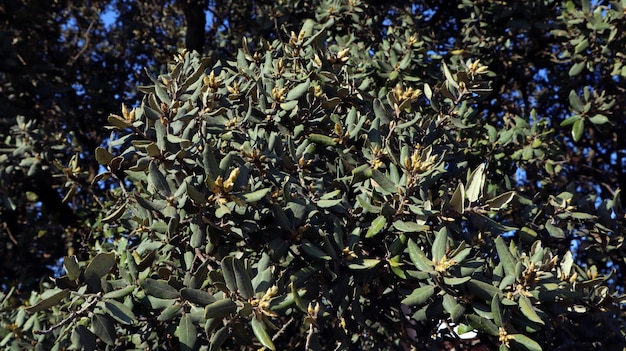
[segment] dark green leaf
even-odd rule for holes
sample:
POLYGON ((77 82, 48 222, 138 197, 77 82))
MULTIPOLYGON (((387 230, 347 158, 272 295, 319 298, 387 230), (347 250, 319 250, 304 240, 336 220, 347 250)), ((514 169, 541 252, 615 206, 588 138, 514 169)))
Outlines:
POLYGON ((227 299, 218 300, 210 304, 205 307, 205 315, 204 315, 206 319, 215 318, 223 318, 227 316, 236 312, 237 310, 237 304, 229 298, 225 298, 227 299))
POLYGON ((98 313, 94 313, 92 317, 92 325, 96 336, 100 338, 104 342, 109 345, 115 345, 116 335, 115 328, 113 323, 110 318, 104 315, 98 313))
POLYGON ((430 297, 434 295, 435 290, 434 286, 427 285, 429 286, 423 286, 414 290, 411 294, 402 300, 401 303, 405 304, 409 306, 418 305, 422 305, 427 302, 430 297))
POLYGON ((251 320, 251 325, 253 332, 255 336, 261 343, 265 347, 273 351, 277 350, 271 338, 266 330, 265 323, 254 315, 251 320))
POLYGON ((180 350, 193 351, 195 347, 197 336, 197 332, 196 327, 193 323, 189 314, 183 314, 176 329, 175 334, 178 338, 180 342, 180 350))
POLYGON ((386 219, 385 217, 381 215, 376 218, 371 224, 365 236, 367 238, 373 237, 379 233, 379 232, 385 228, 386 224, 386 219))
POLYGON ((198 289, 187 288, 183 288, 180 292, 181 297, 186 300, 193 303, 201 306, 205 306, 212 303, 216 301, 215 297, 206 291, 198 289))
POLYGON ((166 282, 161 280, 156 280, 151 278, 147 278, 140 282, 140 286, 145 290, 146 294, 156 297, 164 299, 174 299, 179 297, 179 292, 175 288, 171 286, 166 282))
POLYGON ((26 308, 26 311, 30 313, 34 313, 46 310, 50 308, 59 304, 65 297, 69 295, 69 290, 61 290, 52 294, 42 295, 43 299, 36 304, 30 307, 26 308))
POLYGON ((517 344, 522 349, 524 349, 528 351, 542 351, 542 347, 537 342, 523 334, 511 334, 512 339, 509 341, 513 344, 517 344))

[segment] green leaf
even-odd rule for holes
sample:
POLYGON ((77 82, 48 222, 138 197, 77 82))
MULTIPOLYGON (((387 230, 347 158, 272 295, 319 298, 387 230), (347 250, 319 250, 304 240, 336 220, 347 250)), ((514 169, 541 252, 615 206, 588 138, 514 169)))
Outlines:
POLYGON ((97 147, 95 151, 95 154, 96 160, 99 164, 104 165, 108 165, 114 157, 109 151, 101 147, 97 147))
POLYGON ((480 316, 473 314, 466 316, 468 324, 469 324, 476 329, 486 332, 493 336, 499 336, 499 328, 490 320, 480 316))
POLYGON ((69 295, 70 291, 66 289, 56 292, 50 296, 43 299, 34 305, 30 307, 26 308, 26 311, 30 313, 34 313, 46 310, 50 308, 59 304, 65 297, 69 295))
POLYGON ((565 239, 566 237, 565 232, 561 228, 556 226, 549 222, 545 222, 545 227, 551 237, 558 239, 565 239))
POLYGON ((432 255, 433 259, 433 262, 440 262, 445 255, 447 247, 447 242, 448 236, 446 227, 442 227, 439 231, 435 233, 435 238, 431 250, 432 255))
POLYGON ((224 298, 226 299, 218 300, 210 304, 205 307, 205 312, 204 316, 206 319, 215 318, 223 318, 227 316, 236 312, 237 310, 237 304, 229 298, 224 298))
POLYGON ((289 91, 285 99, 286 101, 290 101, 299 99, 300 97, 306 93, 309 88, 310 84, 310 80, 308 78, 306 81, 299 84, 289 91))
POLYGON ((462 182, 459 182, 459 183, 455 191, 452 196, 451 201, 450 199, 450 204, 455 211, 460 214, 464 213, 465 199, 465 190, 464 186, 462 182))
POLYGON ((205 306, 210 304, 216 301, 215 297, 206 291, 198 289, 187 288, 183 288, 180 292, 181 297, 186 300, 193 303, 201 306, 205 306))
POLYGON ((365 236, 367 238, 373 237, 376 235, 385 228, 386 224, 386 217, 380 215, 373 221, 372 222, 365 236))
POLYGON ((321 208, 329 208, 335 206, 343 201, 342 200, 341 198, 338 199, 322 199, 317 201, 316 205, 321 208))
POLYGON ((575 90, 571 90, 569 94, 569 102, 574 111, 578 113, 582 112, 584 109, 584 105, 583 103, 577 94, 575 90))
POLYGON ((581 118, 575 122, 574 123, 572 130, 572 136, 574 141, 579 141, 584 131, 584 119, 581 118))
POLYGON ((378 170, 374 169, 372 171, 372 177, 373 179, 381 188, 390 193, 395 193, 397 190, 396 184, 392 181, 384 174, 378 170))
MULTIPOLYGON (((161 322, 165 322, 170 321, 180 316, 183 312, 183 308, 181 304, 177 302, 163 309, 160 314, 157 318, 157 320, 161 322)), ((171 301, 173 300, 169 300, 167 301, 171 301)))
POLYGON ((518 301, 522 314, 531 321, 544 325, 545 323, 538 315, 535 310, 527 296, 520 295, 520 297, 518 301))
POLYGON ((490 209, 493 210, 499 210, 505 207, 506 207, 507 204, 511 202, 514 197, 515 197, 516 193, 515 191, 510 191, 499 195, 493 198, 486 201, 487 205, 489 205, 490 209))
POLYGON ((166 299, 174 299, 179 297, 179 292, 175 288, 171 286, 166 282, 161 280, 156 280, 151 278, 147 278, 139 282, 140 286, 145 290, 146 294, 159 298, 166 299))
POLYGON ((254 290, 252 284, 251 279, 247 271, 244 266, 242 259, 236 259, 233 261, 234 265, 233 266, 236 283, 238 291, 243 298, 247 300, 254 296, 254 290))
POLYGON ((589 118, 589 119, 592 124, 597 125, 601 125, 608 122, 610 120, 605 115, 597 114, 589 118))
POLYGON ((314 244, 308 241, 303 241, 302 245, 301 243, 301 248, 305 254, 313 258, 324 260, 332 260, 332 258, 325 252, 314 244))
POLYGON ((228 326, 224 326, 216 331, 211 338, 209 342, 209 351, 216 351, 221 350, 221 348, 222 344, 226 341, 229 335, 229 331, 230 327, 228 326))
POLYGON ((409 256, 411 260, 418 270, 423 271, 433 271, 434 269, 433 262, 425 256, 424 252, 417 245, 412 239, 409 239, 407 247, 409 252, 409 256))
POLYGON ((351 263, 347 267, 353 270, 366 270, 374 268, 378 266, 381 262, 381 260, 377 259, 355 259, 349 262, 351 263))
POLYGON ((165 176, 161 171, 155 161, 151 161, 149 167, 148 179, 148 183, 153 189, 159 193, 161 193, 166 196, 171 196, 171 190, 165 176))
POLYGON ((516 265, 516 261, 510 251, 502 236, 498 236, 495 240, 496 248, 500 262, 503 266, 505 274, 508 276, 516 276, 515 265, 516 265))
POLYGON ((570 77, 572 77, 578 75, 584 68, 586 64, 587 63, 583 61, 573 64, 568 73, 570 77))
POLYGON ((88 329, 84 325, 78 324, 74 329, 71 336, 72 346, 75 349, 87 351, 96 350, 96 338, 94 334, 88 329))
POLYGON ((235 274, 234 264, 235 258, 232 256, 225 256, 222 260, 220 265, 222 269, 222 273, 226 287, 230 292, 234 292, 237 290, 237 286, 235 274))
POLYGON ((468 185, 466 189, 467 200, 468 199, 470 203, 472 203, 478 200, 484 186, 485 180, 485 163, 481 163, 471 174, 468 181, 468 185))
POLYGON ((79 278, 81 271, 77 261, 76 256, 65 256, 63 259, 63 265, 67 275, 68 279, 73 280, 75 280, 79 278))
POLYGON ((122 204, 122 205, 117 207, 112 211, 102 218, 101 222, 106 223, 111 223, 117 220, 123 216, 126 211, 126 204, 122 204))
POLYGON ((253 332, 255 336, 261 343, 265 347, 273 351, 277 349, 276 348, 271 338, 268 334, 266 330, 265 323, 254 315, 251 320, 251 325, 253 332))
POLYGON ((116 261, 116 255, 113 251, 108 253, 98 253, 90 262, 85 269, 84 275, 85 279, 92 290, 93 291, 99 290, 100 284, 100 279, 106 275, 115 265, 116 261))
POLYGON ((393 224, 394 228, 402 232, 411 233, 421 233, 430 230, 430 226, 428 225, 421 225, 414 222, 406 222, 401 220, 397 220, 393 222, 393 224))
POLYGON ((416 289, 408 296, 400 302, 408 306, 421 305, 425 304, 431 296, 433 296, 435 291, 435 287, 428 285, 429 286, 424 286, 416 289))
POLYGON ((525 335, 521 334, 511 334, 512 340, 511 338, 510 342, 516 344, 523 349, 527 350, 528 351, 542 351, 542 348, 539 343, 530 338, 525 335))
POLYGON ((188 351, 194 351, 197 337, 197 332, 196 327, 193 323, 189 314, 185 313, 181 318, 174 334, 179 337, 178 338, 180 342, 180 349, 188 351))
POLYGON ((134 291, 136 287, 135 285, 129 285, 125 287, 124 288, 110 291, 103 295, 103 298, 114 299, 116 299, 124 297, 128 295, 134 291))
POLYGON ((98 313, 94 313, 92 317, 92 324, 94 331, 95 335, 99 337, 103 342, 109 345, 115 345, 116 334, 114 325, 110 318, 98 313))
POLYGON ((115 300, 105 300, 104 302, 105 308, 105 312, 122 324, 131 324, 136 322, 136 318, 134 314, 130 308, 123 304, 115 300))
POLYGON ((502 308, 500 304, 500 296, 497 294, 493 296, 491 303, 491 311, 493 316, 494 322, 497 326, 504 326, 503 321, 502 308))
POLYGON ((270 188, 266 188, 264 189, 256 190, 256 191, 248 193, 241 195, 242 198, 248 203, 253 203, 257 202, 261 200, 265 197, 267 193, 271 191, 271 189, 270 188))

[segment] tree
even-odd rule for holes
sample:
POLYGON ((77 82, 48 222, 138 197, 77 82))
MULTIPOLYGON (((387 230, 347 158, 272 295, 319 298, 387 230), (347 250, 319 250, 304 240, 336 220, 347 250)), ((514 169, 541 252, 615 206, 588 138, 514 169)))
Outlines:
POLYGON ((624 215, 617 186, 623 175, 621 139, 624 72, 622 62, 624 4, 557 2, 461 2, 455 7, 432 2, 389 2, 377 7, 365 1, 275 2, 255 1, 240 7, 226 2, 179 1, 151 5, 120 1, 62 6, 36 15, 54 24, 55 32, 24 26, 19 11, 3 11, 11 20, 4 38, 38 38, 53 55, 19 46, 20 40, 7 40, 6 62, 20 64, 27 81, 3 71, 9 115, 3 162, 5 236, 11 238, 5 258, 26 260, 26 249, 43 258, 27 263, 33 269, 21 277, 13 270, 4 271, 2 346, 9 348, 110 348, 189 349, 294 348, 430 349, 456 339, 463 329, 475 330, 487 347, 507 349, 623 348, 625 328, 622 317, 624 215), (98 13, 112 6, 128 21, 107 29, 98 13), (41 270, 63 254, 63 273, 40 281, 41 270), (102 119, 124 100, 130 104, 135 83, 143 96, 140 102, 102 119), (158 68, 183 42, 207 55, 182 50, 157 74, 158 68), (211 11, 210 40, 199 40, 205 26, 198 13, 211 11), (134 68, 151 66, 148 82, 142 83, 134 68), (182 22, 189 26, 186 38, 177 34, 182 22), (82 49, 72 52, 69 38, 75 38, 82 49), (102 139, 104 124, 112 137, 102 139), (45 82, 59 85, 40 90, 45 82))

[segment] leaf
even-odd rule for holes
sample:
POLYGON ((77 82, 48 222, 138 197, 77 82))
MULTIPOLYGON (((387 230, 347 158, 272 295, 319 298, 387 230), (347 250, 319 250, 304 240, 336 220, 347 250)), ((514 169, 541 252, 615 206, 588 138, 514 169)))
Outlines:
POLYGON ((572 66, 569 71, 568 73, 570 77, 572 77, 578 75, 584 68, 586 64, 586 62, 582 61, 583 62, 578 62, 573 65, 572 66))
POLYGON ((236 259, 232 262, 235 264, 233 265, 237 288, 242 297, 247 300, 254 296, 254 290, 251 281, 251 279, 241 259, 236 259))
POLYGON ((393 193, 397 191, 397 188, 394 182, 393 182, 384 174, 378 170, 373 168, 372 173, 372 177, 381 188, 390 193, 393 193))
POLYGON ((179 297, 179 292, 175 288, 171 286, 166 282, 161 280, 156 280, 151 278, 147 278, 139 282, 140 286, 145 290, 146 294, 159 298, 166 299, 174 299, 179 297))
POLYGON ((409 239, 407 247, 409 252, 409 256, 414 265, 421 271, 433 271, 434 269, 433 262, 425 256, 424 252, 417 245, 412 239, 409 239))
POLYGON ((193 323, 189 314, 185 312, 182 316, 176 329, 175 334, 178 338, 180 342, 180 349, 183 350, 190 351, 194 350, 197 338, 197 334, 196 327, 193 323))
POLYGON ((248 203, 254 203, 259 201, 263 199, 271 189, 269 188, 265 188, 241 195, 242 198, 248 203))
POLYGON ((104 300, 105 309, 106 307, 105 312, 122 324, 131 324, 136 322, 136 318, 132 310, 125 305, 115 300, 104 300))
POLYGON ((394 228, 400 231, 408 233, 417 233, 424 232, 430 230, 430 226, 428 225, 421 225, 414 222, 406 222, 401 220, 397 220, 393 222, 393 224, 394 228))
POLYGON ((97 147, 95 151, 95 156, 98 163, 102 165, 108 165, 114 157, 109 151, 101 147, 97 147))
POLYGON ((237 310, 237 304, 229 298, 224 298, 226 299, 218 300, 206 306, 204 316, 206 319, 215 318, 223 318, 227 316, 236 312, 237 310))
POLYGON ((503 326, 503 317, 501 308, 500 303, 500 298, 497 294, 493 296, 491 303, 491 311, 493 316, 494 322, 497 326, 503 326))
POLYGON ((193 303, 201 306, 205 306, 212 303, 216 301, 215 297, 206 291, 198 289, 187 288, 183 288, 180 292, 181 297, 186 300, 193 303))
POLYGON ((584 109, 584 105, 583 103, 577 94, 575 90, 571 90, 569 93, 569 102, 574 111, 578 113, 582 112, 584 109))
POLYGON ((134 291, 136 286, 134 285, 129 285, 125 287, 124 288, 110 291, 103 295, 103 298, 113 299, 117 299, 128 295, 134 291))
POLYGON ((229 335, 229 331, 230 327, 228 326, 224 326, 216 331, 211 338, 209 344, 209 351, 214 351, 221 350, 221 348, 222 344, 226 341, 229 335))
POLYGON ((481 330, 493 336, 499 336, 499 329, 494 323, 487 319, 483 317, 473 314, 466 316, 468 323, 473 327, 479 330, 481 330))
POLYGON ((445 255, 447 247, 447 240, 448 236, 446 227, 442 227, 439 231, 435 233, 435 238, 431 250, 432 256, 435 263, 441 262, 442 259, 445 255))
POLYGON ((107 215, 103 218, 102 218, 101 222, 106 223, 110 223, 115 221, 122 217, 126 211, 126 204, 122 204, 122 205, 113 210, 112 212, 107 215))
POLYGON ((76 256, 65 256, 63 259, 63 265, 67 275, 70 280, 77 280, 80 275, 81 271, 77 261, 76 256))
POLYGON ((317 201, 316 205, 321 208, 329 208, 335 206, 343 201, 342 200, 341 198, 338 199, 322 199, 317 201))
POLYGON ((351 261, 351 263, 347 267, 353 270, 365 270, 374 268, 378 266, 381 262, 381 260, 377 259, 355 259, 351 261))
POLYGON ((231 292, 235 292, 237 289, 237 285, 235 275, 234 264, 235 258, 232 256, 225 256, 222 260, 220 265, 222 269, 222 275, 227 289, 231 292))
POLYGON ((516 276, 515 265, 516 265, 516 261, 510 251, 502 236, 498 236, 495 240, 496 248, 500 262, 503 266, 505 274, 508 276, 516 276))
POLYGON ((493 198, 486 201, 487 205, 489 205, 490 209, 495 210, 499 210, 505 207, 515 197, 516 193, 515 191, 510 191, 499 195, 493 198))
POLYGON ((310 85, 310 81, 308 78, 306 81, 299 84, 289 91, 285 99, 287 101, 297 100, 298 99, 308 91, 310 85))
POLYGON ((589 118, 589 119, 592 124, 596 125, 600 125, 608 122, 610 120, 605 115, 597 114, 589 118))
POLYGON ((312 243, 308 241, 302 241, 304 242, 300 245, 305 254, 313 258, 319 259, 326 260, 328 261, 333 259, 328 255, 328 254, 318 247, 312 243))
POLYGON ((575 122, 574 123, 572 130, 572 136, 574 141, 579 141, 584 131, 584 119, 581 118, 575 122))
POLYGON ((502 294, 501 290, 491 284, 482 281, 477 279, 472 279, 467 283, 470 292, 486 301, 491 301, 494 295, 498 294, 502 294))
POLYGON ((375 116, 380 119, 380 121, 384 123, 389 121, 389 117, 388 114, 389 114, 385 108, 381 100, 377 98, 376 97, 373 101, 373 108, 375 116))
POLYGON ((470 203, 472 203, 478 200, 484 186, 485 178, 485 163, 481 163, 471 174, 469 178, 468 185, 466 189, 467 200, 468 199, 470 203))
POLYGON ((521 334, 509 334, 511 335, 508 335, 512 337, 511 342, 518 345, 522 348, 529 351, 542 351, 542 348, 539 343, 530 338, 525 335, 521 334))
POLYGON ((65 289, 67 290, 62 290, 57 292, 46 298, 45 298, 34 305, 30 307, 26 308, 26 311, 30 313, 34 313, 46 310, 50 308, 59 304, 65 297, 69 295, 69 290, 65 289))
POLYGON ((104 276, 115 266, 116 260, 116 255, 113 251, 108 253, 98 253, 90 262, 85 269, 84 275, 86 280, 92 291, 99 290, 100 283, 100 279, 104 276))
POLYGON ((522 314, 531 321, 544 325, 545 323, 538 315, 535 310, 530 301, 526 296, 520 295, 520 297, 518 301, 522 314))
POLYGON ((565 233, 564 232, 561 228, 556 226, 549 222, 545 222, 545 227, 551 237, 558 239, 565 239, 566 237, 565 233))
POLYGON ((460 214, 464 213, 465 197, 465 189, 463 183, 459 182, 459 183, 455 191, 452 196, 451 201, 450 199, 450 204, 455 211, 460 214))
POLYGON ((92 317, 92 324, 94 331, 95 335, 99 337, 103 342, 109 345, 114 345, 116 337, 115 328, 113 323, 109 317, 103 315, 98 313, 94 313, 92 317))
POLYGON ((171 190, 165 176, 161 171, 155 161, 151 161, 149 167, 148 179, 148 183, 152 186, 154 190, 166 196, 171 196, 171 190))
POLYGON ((408 296, 400 302, 408 306, 421 305, 425 304, 435 292, 435 287, 428 285, 416 289, 408 296))
POLYGON ((251 320, 251 325, 253 332, 255 336, 261 343, 265 347, 273 351, 277 349, 276 348, 271 338, 268 334, 265 327, 265 323, 261 320, 259 320, 255 315, 251 320))
POLYGON ((384 216, 380 215, 373 221, 372 222, 367 232, 366 233, 365 237, 368 238, 376 236, 377 234, 385 228, 387 219, 384 216))
POLYGON ((125 119, 119 116, 112 114, 110 114, 107 119, 108 123, 112 125, 118 129, 125 129, 129 127, 130 127, 130 123, 125 119))
POLYGON ((88 329, 84 325, 78 324, 74 329, 71 336, 72 344, 73 348, 80 350, 87 351, 96 350, 96 338, 94 334, 88 329))

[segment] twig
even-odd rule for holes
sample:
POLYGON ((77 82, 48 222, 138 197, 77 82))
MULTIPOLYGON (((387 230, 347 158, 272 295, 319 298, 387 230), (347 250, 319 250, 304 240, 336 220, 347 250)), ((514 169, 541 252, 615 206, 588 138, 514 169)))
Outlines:
POLYGON ((76 55, 71 58, 68 62, 69 66, 73 65, 76 60, 85 52, 90 42, 90 38, 89 33, 91 30, 94 24, 95 20, 92 20, 86 31, 84 35, 84 43, 82 47, 76 55))
POLYGON ((313 323, 310 323, 309 330, 306 340, 305 349, 305 351, 308 351, 310 347, 310 343, 314 332, 314 327, 313 323))
POLYGON ((40 330, 34 330, 33 333, 40 335, 44 334, 48 334, 61 327, 68 324, 78 317, 82 315, 88 311, 92 306, 98 302, 98 299, 94 299, 94 300, 88 303, 83 307, 77 311, 71 312, 69 316, 57 324, 52 326, 48 329, 40 330))
POLYGON ((287 327, 294 321, 294 318, 292 316, 281 328, 272 338, 272 341, 275 341, 281 335, 285 332, 287 327))

